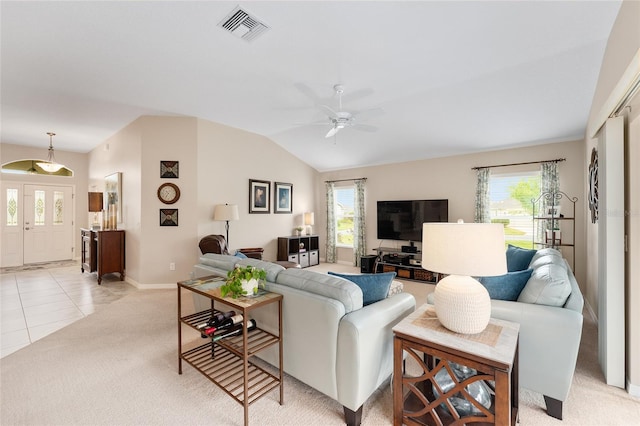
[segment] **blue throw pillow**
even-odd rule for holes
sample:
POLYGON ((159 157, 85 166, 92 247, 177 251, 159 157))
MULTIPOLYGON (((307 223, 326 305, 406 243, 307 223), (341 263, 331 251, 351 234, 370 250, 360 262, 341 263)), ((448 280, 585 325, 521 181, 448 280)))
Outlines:
POLYGON ((484 277, 478 277, 477 279, 487 290, 491 299, 501 300, 516 301, 532 274, 533 269, 527 269, 521 271, 509 272, 505 275, 484 277))
POLYGON ((247 258, 247 256, 243 253, 238 250, 237 250, 234 255, 234 256, 242 259, 247 258))
POLYGON ((509 244, 506 252, 507 270, 509 272, 520 271, 528 269, 530 263, 532 258, 536 254, 537 250, 531 249, 525 249, 511 245, 509 244))
POLYGON ((344 278, 355 283, 362 289, 363 297, 363 306, 365 306, 386 298, 393 280, 396 276, 396 272, 392 272, 369 274, 343 274, 331 272, 327 274, 344 278))

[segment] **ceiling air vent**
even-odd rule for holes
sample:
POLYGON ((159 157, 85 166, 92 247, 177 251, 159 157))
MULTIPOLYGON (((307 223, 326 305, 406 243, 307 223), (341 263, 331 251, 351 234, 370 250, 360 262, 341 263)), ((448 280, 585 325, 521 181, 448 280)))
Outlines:
POLYGON ((260 35, 267 31, 270 27, 260 21, 256 18, 237 6, 234 10, 223 19, 218 25, 241 39, 248 41, 252 41, 260 35))

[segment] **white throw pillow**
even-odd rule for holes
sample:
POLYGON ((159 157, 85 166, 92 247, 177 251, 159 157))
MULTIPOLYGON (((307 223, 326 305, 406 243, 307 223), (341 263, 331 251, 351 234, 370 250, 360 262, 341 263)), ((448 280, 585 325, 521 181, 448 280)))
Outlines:
POLYGON ((518 298, 518 302, 555 306, 559 307, 564 305, 571 292, 571 287, 566 269, 558 264, 552 263, 550 264, 542 265, 534 269, 530 278, 518 298))

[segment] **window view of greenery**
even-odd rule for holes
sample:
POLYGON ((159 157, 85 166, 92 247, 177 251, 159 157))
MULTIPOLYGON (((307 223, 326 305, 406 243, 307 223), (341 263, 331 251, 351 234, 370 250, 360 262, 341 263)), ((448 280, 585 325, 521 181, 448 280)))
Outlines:
POLYGON ((344 187, 342 188, 336 188, 334 192, 335 196, 336 237, 336 246, 353 247, 354 219, 354 211, 355 187, 344 187))
POLYGON ((502 223, 505 227, 505 243, 524 248, 533 248, 533 241, 532 200, 538 197, 540 193, 540 171, 514 174, 492 174, 489 182, 491 219, 492 223, 502 223))

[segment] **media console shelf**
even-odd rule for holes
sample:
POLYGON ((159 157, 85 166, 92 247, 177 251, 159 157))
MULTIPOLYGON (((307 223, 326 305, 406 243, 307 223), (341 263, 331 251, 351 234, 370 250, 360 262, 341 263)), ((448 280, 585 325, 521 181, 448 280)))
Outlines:
POLYGON ((378 258, 374 270, 377 272, 396 272, 398 278, 407 279, 437 284, 440 278, 440 274, 423 269, 419 264, 410 264, 411 260, 420 260, 422 255, 422 251, 417 251, 412 253, 393 248, 385 247, 380 247, 372 250, 377 252, 378 258))

